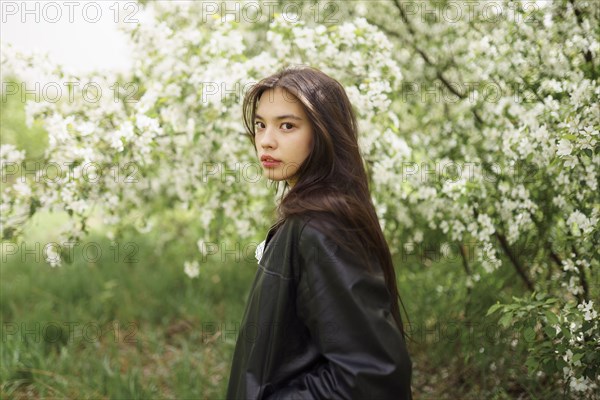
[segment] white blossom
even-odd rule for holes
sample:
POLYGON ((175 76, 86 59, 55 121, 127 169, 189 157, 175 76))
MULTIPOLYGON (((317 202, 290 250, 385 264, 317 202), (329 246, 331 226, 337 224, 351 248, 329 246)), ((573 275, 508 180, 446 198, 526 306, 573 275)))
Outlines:
POLYGON ((562 156, 566 156, 570 155, 573 149, 573 147, 570 140, 565 139, 561 139, 558 144, 557 155, 562 156))
POLYGON ((576 307, 584 313, 584 319, 587 321, 591 321, 597 318, 598 315, 596 310, 593 309, 593 301, 587 301, 589 302, 584 301, 576 307))
POLYGON ((195 278, 199 276, 199 263, 195 260, 193 261, 185 261, 184 264, 184 270, 185 274, 191 278, 195 278))

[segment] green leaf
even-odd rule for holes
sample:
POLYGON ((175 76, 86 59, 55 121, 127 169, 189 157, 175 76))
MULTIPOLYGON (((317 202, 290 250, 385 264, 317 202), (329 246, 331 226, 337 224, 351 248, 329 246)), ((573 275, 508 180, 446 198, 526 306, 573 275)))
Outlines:
POLYGON ((547 319, 549 324, 554 325, 559 323, 558 317, 552 312, 550 311, 545 311, 545 313, 544 313, 547 319))
POLYGON ((527 359, 525 364, 528 368, 530 372, 535 370, 538 368, 539 364, 539 360, 536 359, 532 357, 531 357, 527 359))
POLYGON ((497 303, 491 306, 488 310, 486 316, 488 316, 503 307, 503 304, 500 304, 498 301, 497 303))
POLYGON ((499 323, 500 324, 504 327, 506 328, 507 327, 511 324, 513 320, 513 315, 510 313, 506 313, 508 314, 505 314, 500 318, 499 323))
POLYGON ((544 331, 549 338, 554 339, 556 336, 556 330, 553 328, 549 326, 545 326, 547 327, 544 327, 544 331))
POLYGON ((524 329, 523 334, 524 339, 529 343, 533 343, 536 338, 536 333, 534 329, 530 327, 528 327, 524 329))
POLYGON ((540 301, 544 299, 545 295, 546 294, 539 292, 541 293, 536 293, 535 296, 536 300, 540 300, 540 301))
POLYGON ((542 369, 545 373, 550 375, 550 374, 554 373, 557 369, 556 370, 556 365, 551 361, 553 360, 547 360, 543 363, 542 368, 542 369))

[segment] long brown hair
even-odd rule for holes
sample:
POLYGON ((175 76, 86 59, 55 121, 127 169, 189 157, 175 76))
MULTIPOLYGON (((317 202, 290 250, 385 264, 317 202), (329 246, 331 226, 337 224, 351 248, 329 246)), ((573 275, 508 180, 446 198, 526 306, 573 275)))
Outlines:
POLYGON ((291 190, 286 180, 282 198, 277 207, 278 220, 273 226, 278 226, 287 218, 293 215, 315 216, 320 225, 338 245, 356 253, 356 249, 369 269, 373 261, 378 261, 383 271, 387 287, 392 297, 391 312, 402 334, 405 335, 398 302, 404 306, 398 292, 395 272, 389 248, 383 233, 370 195, 368 178, 365 166, 359 151, 357 121, 353 107, 342 85, 337 81, 316 68, 305 66, 289 66, 255 84, 246 94, 243 103, 243 122, 251 141, 255 148, 255 117, 257 105, 264 91, 277 87, 283 88, 300 100, 311 122, 313 133, 313 149, 297 171, 298 178, 291 190))

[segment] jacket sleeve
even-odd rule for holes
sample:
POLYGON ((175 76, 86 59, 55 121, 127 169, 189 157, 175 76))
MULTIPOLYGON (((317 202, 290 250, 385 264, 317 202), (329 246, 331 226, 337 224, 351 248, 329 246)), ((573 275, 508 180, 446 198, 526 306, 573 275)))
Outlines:
POLYGON ((327 238, 323 233, 307 223, 302 232, 299 243, 300 257, 300 267, 297 291, 297 308, 299 317, 307 327, 315 344, 325 360, 309 371, 294 378, 281 390, 270 395, 267 400, 354 399, 401 400, 412 399, 410 385, 412 365, 402 336, 389 310, 391 298, 382 273, 377 274, 369 273, 356 256, 344 251, 327 238))

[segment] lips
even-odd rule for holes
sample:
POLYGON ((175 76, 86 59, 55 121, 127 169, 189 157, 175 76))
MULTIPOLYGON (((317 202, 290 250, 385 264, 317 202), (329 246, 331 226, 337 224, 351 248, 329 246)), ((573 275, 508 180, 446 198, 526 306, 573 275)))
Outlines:
POLYGON ((268 155, 262 155, 260 159, 260 160, 264 162, 264 161, 271 162, 279 162, 282 160, 279 160, 268 155))

